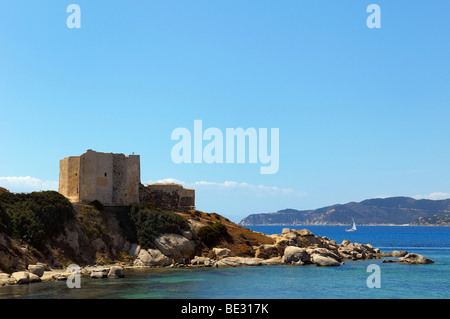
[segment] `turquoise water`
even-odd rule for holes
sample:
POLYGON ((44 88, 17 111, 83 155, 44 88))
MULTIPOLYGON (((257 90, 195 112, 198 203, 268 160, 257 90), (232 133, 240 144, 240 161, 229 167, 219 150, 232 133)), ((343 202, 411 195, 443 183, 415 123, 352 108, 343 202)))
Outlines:
MULTIPOLYGON (((433 265, 408 265, 393 263, 382 263, 382 259, 358 261, 347 261, 341 267, 323 268, 312 266, 269 266, 255 267, 188 269, 156 269, 148 271, 127 273, 126 279, 115 279, 93 280, 83 277, 81 289, 68 289, 65 282, 43 283, 20 286, 16 285, 0 288, 0 298, 176 298, 180 299, 201 298, 217 298, 236 299, 253 298, 257 299, 340 298, 434 298, 450 298, 450 227, 360 226, 357 232, 351 233, 345 232, 345 227, 335 226, 309 226, 293 227, 289 228, 307 228, 317 235, 326 236, 339 242, 346 238, 361 243, 369 243, 383 251, 402 250, 419 253, 435 261, 433 265), (368 276, 367 267, 371 264, 378 264, 381 270, 381 288, 368 288, 366 282, 368 276)), ((254 226, 253 230, 263 232, 267 234, 280 233, 283 226, 254 226)))

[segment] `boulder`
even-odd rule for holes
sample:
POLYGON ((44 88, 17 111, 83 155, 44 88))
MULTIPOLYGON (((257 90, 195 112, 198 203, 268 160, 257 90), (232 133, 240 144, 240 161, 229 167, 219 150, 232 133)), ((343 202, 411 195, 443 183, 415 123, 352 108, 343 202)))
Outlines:
POLYGON ((141 249, 140 245, 139 245, 135 243, 131 245, 131 247, 129 251, 129 255, 135 257, 137 257, 138 256, 141 249))
POLYGON ((193 238, 192 232, 189 230, 184 230, 186 231, 182 231, 182 235, 189 240, 192 240, 193 238))
POLYGON ((141 249, 137 257, 134 261, 134 266, 150 266, 150 263, 152 259, 150 254, 149 254, 147 250, 141 249))
POLYGON ((299 234, 301 236, 314 236, 314 234, 310 231, 306 229, 301 229, 303 230, 296 230, 295 232, 299 234))
POLYGON ((342 244, 338 246, 338 251, 342 258, 347 259, 354 259, 352 260, 361 259, 367 259, 380 257, 383 255, 377 255, 377 252, 379 252, 379 249, 375 249, 369 244, 350 243, 349 241, 344 240, 342 244))
POLYGON ((166 256, 161 253, 162 252, 157 249, 150 249, 146 250, 142 249, 139 253, 138 258, 135 260, 134 265, 137 266, 166 266, 171 264, 171 260, 166 256))
POLYGON ((44 273, 45 269, 45 266, 43 265, 29 265, 28 268, 29 273, 37 275, 38 277, 42 277, 44 273))
POLYGON ((340 245, 344 247, 351 243, 351 241, 346 239, 344 239, 340 245))
POLYGON ((90 278, 95 279, 107 278, 106 277, 106 275, 101 271, 92 271, 90 275, 90 278))
POLYGON ((284 255, 284 251, 287 246, 296 246, 296 242, 285 238, 277 237, 276 240, 275 246, 278 250, 280 256, 284 255))
POLYGON ((67 280, 67 278, 72 274, 70 273, 56 273, 52 275, 52 278, 55 280, 60 281, 67 280))
POLYGON ((338 251, 335 250, 335 251, 324 248, 309 248, 305 251, 311 256, 311 259, 314 259, 315 256, 319 256, 333 259, 339 263, 342 259, 342 258, 338 251))
POLYGON ((288 264, 301 264, 305 263, 310 262, 310 257, 305 248, 302 248, 294 246, 287 246, 284 251, 283 262, 283 263, 288 264))
POLYGON ((54 273, 50 271, 46 271, 46 273, 45 271, 42 277, 40 277, 42 282, 46 282, 53 281, 56 279, 53 277, 54 273))
POLYGON ((285 238, 285 239, 290 241, 297 242, 297 238, 299 237, 299 234, 293 230, 291 230, 291 231, 287 233, 283 233, 283 238, 285 238))
POLYGON ((41 277, 35 274, 31 273, 29 273, 29 283, 41 282, 41 277))
POLYGON ((193 234, 197 235, 196 232, 198 232, 201 227, 205 226, 206 225, 196 220, 192 219, 188 219, 188 221, 190 229, 194 231, 193 234))
POLYGON ((399 263, 416 264, 430 264, 435 262, 419 254, 414 253, 410 253, 402 257, 397 259, 398 264, 399 263))
POLYGON ((296 241, 299 246, 306 247, 314 245, 315 246, 323 247, 328 245, 328 243, 320 237, 312 235, 308 235, 304 236, 299 236, 296 241))
POLYGON ((194 265, 202 265, 208 267, 213 265, 213 261, 210 258, 206 257, 195 256, 193 260, 191 260, 191 264, 194 265))
POLYGON ((229 257, 231 253, 231 250, 227 248, 213 248, 212 250, 214 257, 214 258, 218 259, 222 258, 229 257))
POLYGON ((110 267, 103 267, 96 266, 92 267, 86 267, 80 272, 90 274, 93 272, 101 272, 105 275, 107 275, 110 269, 110 267))
POLYGON ((278 257, 274 257, 269 259, 264 259, 262 262, 263 265, 279 265, 283 263, 283 258, 279 256, 278 257))
POLYGON ((194 229, 190 229, 188 230, 182 231, 182 235, 188 239, 190 240, 194 240, 198 239, 198 236, 194 229))
POLYGON ((406 251, 392 251, 392 254, 391 252, 392 257, 404 257, 409 253, 406 251))
POLYGON ((107 277, 110 278, 123 278, 124 276, 124 268, 120 266, 112 266, 109 271, 107 277))
POLYGON ((264 260, 256 258, 246 257, 225 257, 227 258, 223 258, 215 263, 216 267, 228 267, 247 266, 258 266, 263 265, 264 261, 264 260))
POLYGON ((171 262, 169 258, 163 254, 160 250, 156 249, 148 249, 147 251, 149 254, 151 258, 150 265, 153 266, 165 266, 170 264, 171 262))
POLYGON ((16 282, 18 284, 28 284, 29 282, 29 273, 25 271, 21 271, 19 272, 15 272, 11 274, 11 278, 13 278, 16 282))
POLYGON ((12 278, 11 277, 9 274, 4 273, 0 273, 0 286, 7 285, 11 285, 16 283, 16 280, 12 278))
POLYGON ((261 245, 256 248, 255 255, 256 258, 268 259, 279 256, 279 251, 277 247, 278 246, 272 245, 264 244, 262 245, 261 245))
POLYGON ((7 273, 0 272, 0 279, 10 278, 10 275, 7 273))
POLYGON ((312 262, 317 266, 340 266, 340 262, 330 257, 328 257, 316 254, 312 256, 312 262))
POLYGON ((175 234, 164 234, 156 238, 154 242, 158 249, 166 256, 173 259, 177 263, 183 263, 187 260, 194 256, 196 245, 195 241, 189 240, 185 237, 181 235, 175 234))

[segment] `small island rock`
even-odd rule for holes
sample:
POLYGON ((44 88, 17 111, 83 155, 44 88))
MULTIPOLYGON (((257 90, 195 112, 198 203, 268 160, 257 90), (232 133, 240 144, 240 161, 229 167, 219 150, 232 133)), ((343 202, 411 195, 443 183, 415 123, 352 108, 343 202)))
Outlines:
POLYGON ((417 264, 431 264, 435 262, 419 254, 414 253, 410 253, 405 256, 398 259, 397 261, 398 263, 417 264))

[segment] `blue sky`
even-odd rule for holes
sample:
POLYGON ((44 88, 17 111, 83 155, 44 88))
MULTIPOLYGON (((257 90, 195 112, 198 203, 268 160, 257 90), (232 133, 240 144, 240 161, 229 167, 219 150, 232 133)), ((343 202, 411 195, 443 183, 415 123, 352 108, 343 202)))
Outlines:
POLYGON ((448 18, 450 3, 443 1, 309 1, 60 1, 1 1, 0 8, 0 185, 17 192, 57 188, 59 159, 93 149, 98 151, 141 155, 141 181, 176 180, 196 189, 197 209, 221 213, 235 222, 252 213, 269 212, 287 208, 306 209, 382 196, 409 196, 434 199, 450 197, 450 89, 450 22, 448 18), (202 120, 204 128, 280 128, 280 166, 276 175, 259 174, 260 164, 174 164, 171 159, 171 132, 178 127, 192 129, 195 119, 202 120), (375 2, 381 7, 381 29, 366 28, 367 6, 375 2), (68 29, 66 7, 73 2, 81 7, 81 29, 68 29))

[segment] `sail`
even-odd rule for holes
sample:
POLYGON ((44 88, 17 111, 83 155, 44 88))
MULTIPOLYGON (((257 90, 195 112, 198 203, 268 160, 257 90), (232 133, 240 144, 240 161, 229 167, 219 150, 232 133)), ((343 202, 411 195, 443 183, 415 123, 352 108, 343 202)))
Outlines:
POLYGON ((357 230, 356 225, 356 224, 353 218, 352 219, 353 223, 352 228, 344 230, 348 232, 355 231, 357 230))
POLYGON ((356 226, 354 219, 352 217, 353 223, 352 230, 356 230, 357 229, 356 226))

